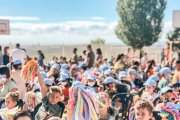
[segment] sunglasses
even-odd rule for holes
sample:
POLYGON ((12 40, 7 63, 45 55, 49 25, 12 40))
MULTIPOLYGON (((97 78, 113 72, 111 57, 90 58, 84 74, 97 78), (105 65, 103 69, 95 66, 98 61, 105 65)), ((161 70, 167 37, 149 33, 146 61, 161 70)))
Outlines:
POLYGON ((11 93, 10 96, 14 97, 18 97, 20 95, 17 93, 11 93))

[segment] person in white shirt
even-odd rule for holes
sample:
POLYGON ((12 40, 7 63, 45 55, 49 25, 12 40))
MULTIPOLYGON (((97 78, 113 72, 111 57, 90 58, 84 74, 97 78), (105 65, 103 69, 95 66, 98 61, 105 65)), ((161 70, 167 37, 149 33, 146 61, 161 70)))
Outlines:
POLYGON ((148 53, 144 53, 143 57, 141 59, 141 64, 142 66, 146 66, 149 60, 147 54, 148 53))
POLYGON ((26 52, 20 48, 20 44, 18 42, 16 45, 16 48, 12 49, 11 53, 10 54, 10 58, 11 62, 16 60, 20 60, 22 63, 22 65, 24 65, 24 61, 27 57, 26 52))

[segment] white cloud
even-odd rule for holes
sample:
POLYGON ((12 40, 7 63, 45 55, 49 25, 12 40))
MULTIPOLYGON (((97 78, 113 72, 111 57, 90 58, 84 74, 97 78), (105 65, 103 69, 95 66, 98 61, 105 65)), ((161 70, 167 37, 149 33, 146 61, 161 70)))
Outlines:
POLYGON ((14 21, 37 21, 41 19, 38 17, 24 16, 0 16, 0 19, 6 19, 14 21))
POLYGON ((105 18, 103 17, 94 16, 89 19, 94 20, 98 20, 96 21, 100 20, 98 21, 105 20, 105 18))
POLYGON ((173 31, 172 22, 173 21, 167 21, 163 23, 163 27, 161 37, 162 41, 166 41, 167 39, 167 33, 169 33, 172 29, 173 31))
POLYGON ((4 43, 5 42, 10 42, 14 43, 21 40, 22 44, 33 44, 37 43, 46 44, 62 44, 62 43, 66 44, 70 44, 74 43, 76 44, 85 43, 89 42, 90 39, 99 38, 103 38, 107 40, 107 43, 118 42, 120 42, 119 41, 114 34, 115 22, 110 23, 99 21, 65 21, 67 22, 53 23, 23 23, 21 22, 17 23, 12 23, 10 24, 11 30, 11 35, 9 36, 2 36, 0 42, 4 43))
MULTIPOLYGON (((20 22, 12 23, 10 24, 11 30, 11 35, 9 36, 1 36, 0 39, 0 44, 4 43, 4 42, 8 43, 10 42, 14 43, 19 42, 23 44, 39 44, 37 43, 46 44, 63 44, 61 43, 68 44, 80 44, 89 42, 90 39, 99 38, 105 38, 107 43, 113 43, 118 44, 123 43, 119 41, 115 34, 115 27, 118 23, 115 21, 110 22, 98 21, 65 21, 67 22, 53 23, 24 23, 20 22)), ((169 22, 165 22, 164 24, 163 31, 161 35, 161 40, 166 40, 166 34, 172 29, 171 24, 173 23, 169 22)))

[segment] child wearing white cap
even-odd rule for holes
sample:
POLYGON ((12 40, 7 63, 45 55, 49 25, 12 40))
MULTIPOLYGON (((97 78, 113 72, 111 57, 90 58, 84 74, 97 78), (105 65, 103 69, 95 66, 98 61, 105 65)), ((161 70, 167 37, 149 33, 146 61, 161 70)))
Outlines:
POLYGON ((159 73, 161 77, 161 79, 158 84, 158 88, 160 88, 160 89, 166 86, 170 83, 171 79, 170 72, 171 74, 171 72, 170 68, 166 67, 162 68, 159 72, 159 73))
POLYGON ((155 90, 157 86, 157 85, 156 81, 152 79, 148 79, 144 84, 145 88, 145 90, 143 94, 142 93, 142 98, 149 101, 153 102, 158 96, 159 98, 159 94, 156 93, 155 90))

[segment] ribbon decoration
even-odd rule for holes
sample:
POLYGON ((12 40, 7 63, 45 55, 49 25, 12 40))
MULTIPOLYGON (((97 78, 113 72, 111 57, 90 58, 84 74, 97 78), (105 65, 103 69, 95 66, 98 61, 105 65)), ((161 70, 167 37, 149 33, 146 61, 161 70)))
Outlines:
POLYGON ((29 92, 25 94, 24 99, 26 103, 27 104, 30 111, 34 111, 35 106, 39 103, 41 102, 41 98, 38 97, 33 91, 29 91, 29 92))
POLYGON ((172 120, 179 120, 180 118, 180 105, 178 104, 174 104, 169 102, 169 104, 168 102, 166 106, 162 106, 161 109, 162 109, 161 112, 161 116, 164 117, 169 117, 173 116, 172 120))
POLYGON ((92 88, 85 86, 79 81, 75 81, 70 89, 69 94, 70 97, 69 98, 71 102, 70 101, 69 107, 70 105, 72 109, 71 115, 68 116, 72 116, 72 120, 98 120, 98 105, 104 106, 104 104, 102 104, 98 95, 92 88))
POLYGON ((32 60, 28 61, 26 65, 22 68, 21 75, 22 76, 24 80, 29 81, 30 80, 34 81, 34 80, 36 76, 36 72, 38 65, 36 61, 32 60))
POLYGON ((17 108, 14 108, 13 111, 3 110, 0 111, 0 119, 5 120, 13 120, 13 116, 19 111, 21 110, 17 108))

